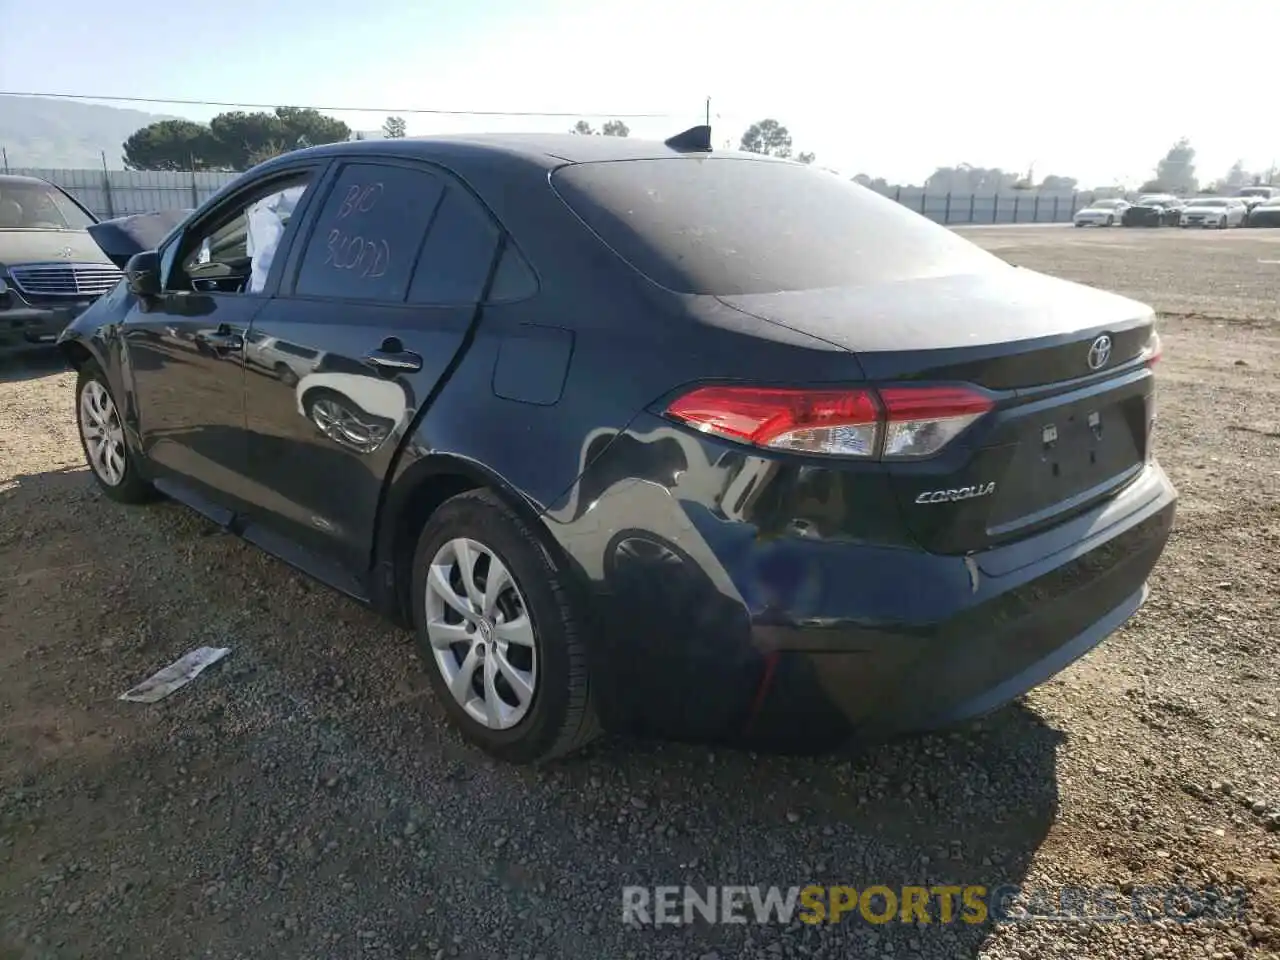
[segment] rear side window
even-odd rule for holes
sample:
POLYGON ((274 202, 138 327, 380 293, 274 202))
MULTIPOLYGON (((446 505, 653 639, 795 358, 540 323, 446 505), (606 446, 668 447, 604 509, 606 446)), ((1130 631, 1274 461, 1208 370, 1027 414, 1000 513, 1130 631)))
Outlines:
POLYGON ((416 304, 439 305, 476 303, 483 296, 485 284, 493 267, 500 235, 497 227, 479 203, 461 188, 449 186, 446 190, 421 252, 409 292, 409 301, 416 304))
POLYGON ((295 290, 298 295, 364 299, 396 303, 404 302, 420 247, 445 189, 440 178, 424 170, 386 165, 357 163, 344 166, 318 217, 302 259, 295 290))
POLYGON ((739 295, 893 282, 921 277, 990 270, 1003 262, 951 231, 903 208, 892 200, 828 172, 802 165, 731 158, 682 158, 578 163, 557 169, 551 181, 563 200, 600 238, 639 271, 669 290, 692 294, 739 295))

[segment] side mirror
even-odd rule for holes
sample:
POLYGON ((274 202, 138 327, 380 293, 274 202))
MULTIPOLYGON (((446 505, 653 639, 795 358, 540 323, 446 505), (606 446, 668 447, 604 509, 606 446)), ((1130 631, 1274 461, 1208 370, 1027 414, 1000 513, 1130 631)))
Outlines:
POLYGON ((149 298, 158 296, 160 292, 160 273, 158 253, 153 250, 136 253, 127 262, 124 273, 128 287, 133 294, 141 298, 149 298))

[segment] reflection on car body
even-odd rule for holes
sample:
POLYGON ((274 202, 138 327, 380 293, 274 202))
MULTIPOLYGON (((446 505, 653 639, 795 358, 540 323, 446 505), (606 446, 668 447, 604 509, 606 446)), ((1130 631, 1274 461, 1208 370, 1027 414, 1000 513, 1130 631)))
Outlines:
POLYGON ((262 370, 270 372, 287 385, 293 385, 317 368, 324 358, 323 351, 290 342, 277 337, 268 336, 259 332, 250 331, 245 338, 245 359, 247 364, 252 364, 262 370))
POLYGON ((364 453, 372 453, 388 438, 411 409, 403 387, 395 381, 384 380, 370 374, 356 375, 338 372, 312 372, 297 381, 296 390, 298 413, 311 421, 330 439, 364 453))

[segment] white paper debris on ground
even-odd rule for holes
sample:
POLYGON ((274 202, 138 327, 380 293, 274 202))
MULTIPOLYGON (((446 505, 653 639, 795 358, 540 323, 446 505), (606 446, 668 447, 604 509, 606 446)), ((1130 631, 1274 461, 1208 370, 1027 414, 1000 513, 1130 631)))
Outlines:
POLYGON ((208 666, 220 660, 230 652, 230 648, 206 647, 195 649, 120 696, 120 700, 145 703, 152 703, 163 699, 195 678, 208 666))

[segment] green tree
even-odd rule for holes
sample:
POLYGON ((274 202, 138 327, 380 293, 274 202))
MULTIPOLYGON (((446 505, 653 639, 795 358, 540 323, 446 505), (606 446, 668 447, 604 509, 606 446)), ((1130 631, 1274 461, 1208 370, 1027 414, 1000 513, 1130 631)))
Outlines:
POLYGON ((622 120, 614 120, 606 121, 600 130, 596 130, 586 120, 579 120, 569 132, 579 135, 600 135, 616 137, 627 137, 631 133, 629 128, 622 120))
POLYGON ((924 182, 924 188, 930 193, 950 193, 954 195, 992 195, 1014 190, 1019 179, 1017 174, 1004 171, 1000 168, 989 168, 977 167, 967 163, 962 163, 954 167, 940 167, 924 182))
POLYGON ((289 151, 280 141, 271 141, 255 149, 249 153, 246 159, 247 167, 250 168, 289 151))
POLYGON ((765 119, 751 125, 743 134, 739 148, 744 151, 786 158, 791 157, 792 139, 787 128, 774 119, 765 119))
POLYGON ((1195 173, 1194 162, 1196 151, 1190 144, 1188 139, 1184 137, 1177 141, 1157 164, 1155 179, 1143 185, 1144 190, 1149 187, 1154 191, 1188 194, 1195 193, 1199 186, 1195 173))
POLYGON ((1224 177, 1212 184, 1215 192, 1234 192, 1261 179, 1245 170, 1242 160, 1237 160, 1232 166, 1224 177))
POLYGON ((1054 192, 1065 193, 1075 191, 1079 182, 1075 178, 1051 174, 1044 177, 1040 185, 1040 190, 1048 192, 1054 192))
POLYGON ((406 137, 406 123, 403 118, 396 116, 389 116, 386 120, 382 128, 384 136, 389 139, 398 139, 406 137))
POLYGON ((127 169, 138 170, 173 170, 204 169, 221 166, 216 157, 217 150, 207 126, 187 120, 162 120, 140 129, 130 136, 122 145, 124 162, 127 169))
POLYGON ((351 130, 346 123, 327 116, 312 108, 284 107, 276 107, 275 117, 282 126, 285 135, 283 141, 290 149, 347 141, 351 135, 351 130))
POLYGON ((346 124, 309 108, 279 107, 273 112, 229 111, 215 116, 207 126, 186 121, 160 121, 136 131, 124 144, 125 163, 132 169, 172 170, 189 169, 194 165, 200 169, 245 170, 267 156, 307 146, 344 141, 350 138, 350 130, 346 124))
POLYGON ((796 160, 801 163, 806 165, 811 164, 815 161, 816 155, 812 152, 806 152, 802 151, 797 155, 796 160))

